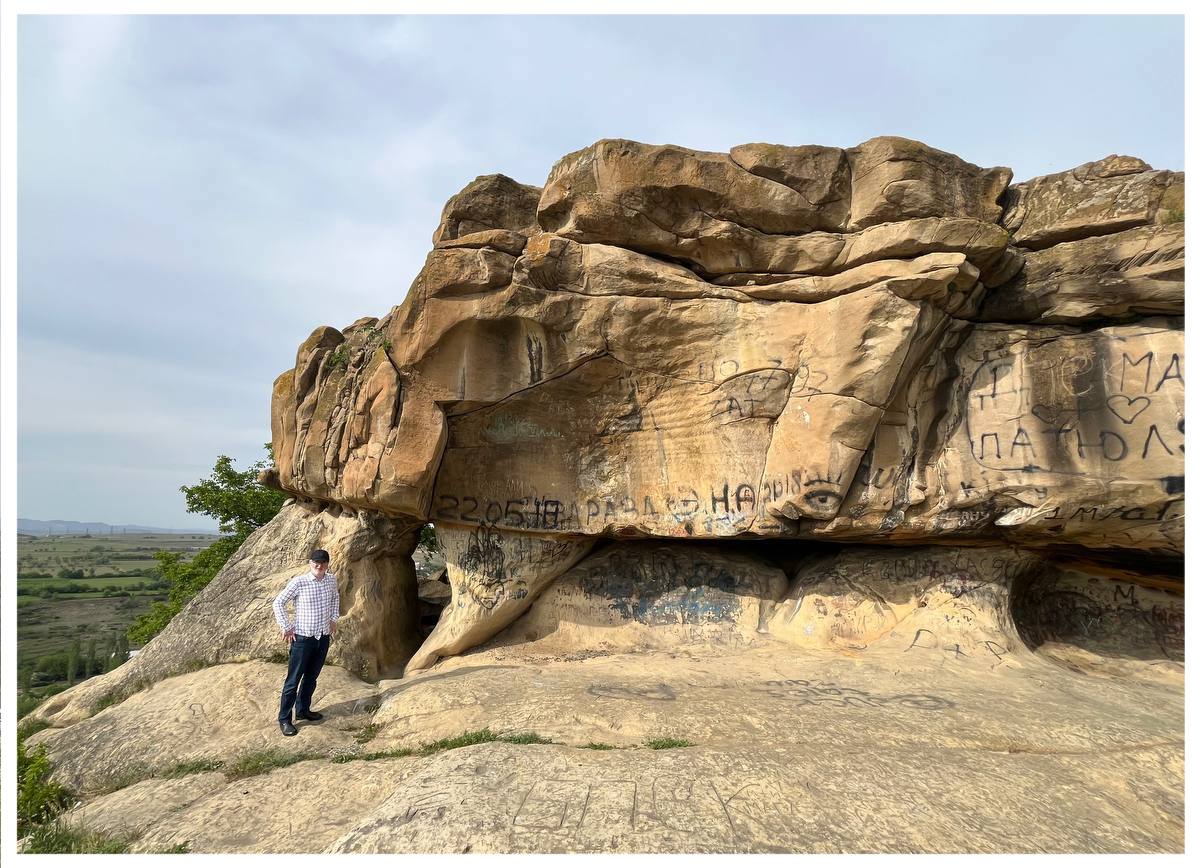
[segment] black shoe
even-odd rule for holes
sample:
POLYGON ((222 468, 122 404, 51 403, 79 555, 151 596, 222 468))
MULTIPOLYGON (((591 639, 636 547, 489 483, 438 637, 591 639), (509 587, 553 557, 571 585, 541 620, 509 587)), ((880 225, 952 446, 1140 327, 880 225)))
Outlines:
POLYGON ((296 715, 297 719, 304 719, 310 721, 318 721, 324 718, 321 713, 313 711, 309 711, 307 712, 297 712, 296 715))
POLYGON ((294 725, 289 721, 280 721, 280 727, 281 731, 284 736, 295 736, 298 731, 294 725))

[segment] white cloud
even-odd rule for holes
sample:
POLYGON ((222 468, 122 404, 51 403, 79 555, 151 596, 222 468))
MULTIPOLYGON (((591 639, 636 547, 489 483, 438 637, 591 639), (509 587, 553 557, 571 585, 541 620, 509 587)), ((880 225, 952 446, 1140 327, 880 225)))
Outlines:
MULTIPOLYGON (((168 358, 107 353, 23 335, 18 346, 20 383, 18 399, 19 428, 23 435, 74 434, 83 437, 128 438, 130 442, 157 439, 167 442, 186 442, 199 434, 199 440, 223 439, 233 444, 262 441, 264 432, 269 436, 269 384, 232 380, 227 375, 183 365, 168 358), (236 423, 247 416, 242 409, 256 405, 263 411, 258 426, 236 423), (214 406, 220 406, 227 412, 214 412, 214 406)), ((70 464, 70 455, 61 460, 70 464)))
POLYGON ((374 62, 393 60, 414 60, 428 57, 438 48, 436 39, 431 30, 429 22, 420 16, 384 17, 373 17, 363 26, 358 46, 363 56, 374 62))
POLYGON ((77 107, 90 101, 99 83, 109 78, 115 63, 121 59, 130 33, 132 18, 114 15, 96 15, 92 16, 66 16, 56 19, 53 30, 55 83, 64 101, 77 107))

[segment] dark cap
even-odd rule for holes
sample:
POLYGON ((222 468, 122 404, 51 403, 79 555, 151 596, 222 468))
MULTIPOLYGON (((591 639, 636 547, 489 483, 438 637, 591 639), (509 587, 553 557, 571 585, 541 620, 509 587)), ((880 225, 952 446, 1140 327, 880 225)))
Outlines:
POLYGON ((327 563, 331 560, 329 554, 326 550, 320 549, 316 549, 311 552, 309 559, 314 562, 323 563, 327 563))

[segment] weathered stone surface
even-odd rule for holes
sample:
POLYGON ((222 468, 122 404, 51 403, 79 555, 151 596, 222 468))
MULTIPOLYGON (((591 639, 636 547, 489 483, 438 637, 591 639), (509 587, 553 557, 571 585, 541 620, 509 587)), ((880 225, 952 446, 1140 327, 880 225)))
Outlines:
MULTIPOLYGON (((225 775, 219 772, 202 772, 179 778, 145 780, 86 802, 68 812, 63 818, 64 822, 73 826, 83 827, 109 836, 144 841, 147 834, 152 835, 170 815, 181 811, 193 803, 221 791, 226 784, 225 775)), ((168 847, 189 840, 184 839, 167 845, 168 847)))
POLYGON ((744 170, 727 155, 695 151, 671 145, 652 146, 626 140, 604 140, 564 157, 552 168, 538 207, 538 224, 546 231, 569 235, 570 231, 615 230, 615 223, 625 223, 625 232, 696 237, 724 222, 770 234, 780 234, 839 229, 816 204, 797 190, 744 170))
MULTIPOLYGON (((1097 689, 1078 686, 1079 674, 1033 656, 1024 667, 972 665, 954 651, 917 646, 901 656, 778 649, 776 641, 763 637, 761 647, 705 653, 700 647, 585 657, 534 655, 515 646, 468 656, 427 674, 379 684, 383 705, 372 717, 382 729, 361 753, 423 743, 487 725, 502 733, 536 732, 559 743, 548 745, 483 744, 429 756, 336 763, 317 759, 226 784, 220 771, 136 784, 87 802, 75 817, 103 829, 141 831, 135 850, 162 849, 187 841, 192 852, 271 852, 324 849, 334 852, 693 852, 700 851, 839 852, 1180 851, 1183 846, 1184 767, 1181 678, 1154 684, 1115 675, 1097 689), (659 751, 643 749, 646 738, 686 738, 693 747, 659 751), (294 828, 312 825, 303 847, 296 845, 294 828), (277 795, 310 789, 299 805, 277 795), (613 750, 583 750, 587 743, 613 745, 613 750)), ((340 721, 333 717, 301 731, 297 743, 340 721)), ((1125 599, 1108 595, 1105 606, 1114 613, 1125 599)))
POLYGON ((336 852, 729 851, 1178 851, 1183 845, 1184 766, 1181 601, 1175 594, 1056 567, 1007 548, 769 549, 779 561, 793 561, 794 582, 773 614, 763 605, 784 587, 781 573, 752 556, 706 546, 620 542, 585 560, 487 649, 443 661, 433 671, 370 685, 335 667, 325 672, 315 702, 327 717, 282 740, 272 720, 282 665, 254 663, 217 667, 166 680, 81 724, 34 734, 31 744, 46 743, 63 779, 90 792, 125 783, 116 793, 88 797, 72 818, 105 831, 141 833, 134 850, 159 850, 187 841, 192 852, 294 850, 293 823, 312 824, 305 848, 336 852), (326 756, 226 784, 220 771, 133 784, 129 770, 164 773, 177 763, 220 760, 227 764, 264 747, 326 756), (557 744, 487 744, 402 759, 331 760, 411 748, 485 727, 501 734, 535 733, 557 744), (653 738, 683 739, 693 746, 660 751, 643 748, 653 738), (595 642, 606 634, 636 639, 633 653, 595 642), (502 641, 548 625, 554 630, 532 641, 502 641), (274 794, 310 790, 298 808, 274 794), (847 832, 842 819, 857 811, 864 823, 847 832))
MULTIPOLYGON (((580 242, 616 245, 682 262, 708 276, 742 272, 827 274, 868 261, 893 256, 945 251, 966 252, 976 264, 986 265, 1001 253, 1007 238, 992 225, 999 212, 993 200, 1009 176, 1009 170, 990 170, 998 175, 978 175, 978 168, 909 140, 878 139, 860 147, 864 174, 893 182, 889 200, 872 179, 862 187, 860 217, 847 226, 835 210, 813 202, 796 189, 746 171, 726 155, 690 151, 672 146, 654 147, 621 140, 606 140, 564 158, 553 168, 538 207, 538 221, 542 229, 580 242), (887 221, 899 221, 882 231, 845 231, 864 230, 887 221), (916 155, 928 160, 939 153, 941 165, 918 163, 916 155), (988 205, 969 204, 978 192, 988 205)), ((760 162, 749 163, 762 172, 760 162)))
POLYGON ((468 295, 503 287, 510 283, 514 259, 511 255, 486 247, 478 248, 458 248, 434 249, 428 256, 424 267, 416 279, 416 286, 414 290, 427 297, 435 296, 468 295))
POLYGON ((512 256, 518 256, 523 250, 528 240, 527 236, 515 231, 503 229, 490 229, 467 234, 458 238, 442 240, 435 243, 434 249, 480 248, 491 248, 507 253, 512 256))
POLYGON ((959 332, 954 349, 933 355, 877 429, 872 448, 835 518, 810 530, 817 536, 843 538, 865 530, 865 536, 916 539, 995 536, 1030 546, 1073 545, 1179 557, 1184 550, 1184 427, 1183 332, 1178 321, 1151 318, 1138 324, 1085 331, 1069 327, 981 325, 959 332), (936 444, 918 460, 912 460, 917 444, 936 444))
POLYGON ((852 201, 850 229, 859 229, 882 223, 932 216, 968 217, 985 222, 994 222, 1003 214, 998 199, 1011 180, 1012 170, 1003 167, 984 170, 951 154, 931 148, 919 142, 898 137, 885 136, 875 138, 847 151, 852 177, 852 201))
POLYGON ((409 660, 406 671, 412 672, 431 666, 439 657, 457 654, 490 637, 524 613, 539 593, 582 557, 593 543, 587 538, 572 539, 526 534, 503 534, 481 524, 472 528, 449 525, 440 527, 438 537, 444 549, 452 598, 432 633, 409 660))
POLYGON ((1026 254, 1022 272, 1015 279, 987 293, 977 318, 986 321, 1057 323, 1075 323, 1133 315, 1184 314, 1184 222, 1165 225, 1147 226, 1103 236, 1062 243, 1026 254))
POLYGON ((493 640, 495 645, 522 644, 532 653, 602 650, 608 652, 649 648, 673 648, 692 644, 731 648, 747 646, 765 627, 776 603, 785 591, 789 581, 783 571, 743 551, 731 551, 712 545, 642 543, 616 543, 587 557, 557 579, 519 620, 493 640))
POLYGON ((1049 569, 1040 559, 1002 548, 943 548, 881 549, 860 547, 840 550, 800 565, 785 599, 780 603, 768 625, 770 635, 803 647, 840 650, 947 655, 964 665, 1019 667, 1027 655, 1011 614, 1011 592, 1017 584, 1036 579, 1049 569))
POLYGON ((148 781, 99 798, 73 813, 69 819, 111 834, 141 833, 130 849, 134 853, 162 852, 185 843, 190 853, 309 853, 323 850, 394 792, 394 778, 410 760, 379 760, 369 764, 334 764, 324 760, 302 762, 251 778, 229 781, 219 772, 195 775, 176 781, 148 781), (307 795, 298 799, 293 794, 302 792, 307 795))
MULTIPOLYGON (((745 532, 782 532, 778 517, 831 516, 850 481, 909 358, 918 357, 944 326, 947 317, 934 305, 906 300, 883 286, 806 305, 703 300, 691 303, 657 298, 596 299, 607 304, 599 322, 607 348, 562 374, 538 380, 491 406, 449 416, 448 441, 436 481, 432 520, 455 523, 483 520, 499 529, 593 534, 626 531, 663 536, 729 536, 745 532), (867 334, 870 343, 851 355, 837 351, 838 333, 829 324, 867 334), (808 495, 816 489, 827 494, 825 501, 808 495), (667 438, 688 448, 665 448, 667 438)), ((573 337, 583 344, 588 324, 578 323, 573 337)))
POLYGON ((1013 185, 1008 189, 1002 223, 1012 234, 1012 242, 1020 247, 1038 249, 1065 241, 1108 234, 1140 226, 1173 222, 1182 219, 1184 212, 1184 173, 1157 171, 1136 158, 1112 155, 1104 159, 1063 172, 1036 178, 1013 185))
POLYGON ((1023 585, 1013 599, 1011 616, 1019 628, 1020 639, 1043 658, 1063 664, 1072 671, 1111 678, 1121 677, 1175 684, 1184 677, 1184 598, 1178 591, 1179 583, 1172 583, 1173 590, 1145 585, 1142 581, 1124 581, 1062 568, 1023 585))
POLYGON ((384 320, 346 329, 344 334, 327 326, 316 330, 297 352, 296 367, 275 379, 272 397, 272 434, 280 486, 321 501, 377 508, 379 499, 396 501, 394 514, 420 515, 420 502, 407 499, 406 480, 428 471, 418 450, 395 447, 400 433, 429 423, 413 408, 404 413, 401 380, 389 353, 384 320), (295 486, 296 479, 304 479, 304 486, 295 486))
POLYGON ((783 184, 799 193, 804 199, 827 215, 828 225, 839 229, 848 223, 852 192, 852 180, 847 155, 842 149, 814 145, 794 147, 761 143, 733 146, 729 155, 735 163, 751 173, 783 184))
POLYGON ((519 183, 501 173, 478 177, 448 201, 442 213, 441 221, 433 236, 434 244, 459 239, 490 230, 506 230, 527 235, 535 229, 537 202, 541 194, 540 188, 519 183))
MULTIPOLYGON (((535 731, 570 742, 552 745, 479 745, 428 757, 335 764, 316 760, 217 788, 209 773, 194 780, 204 797, 146 827, 138 850, 190 841, 192 851, 274 852, 295 849, 284 815, 315 824, 311 846, 337 852, 486 852, 886 851, 1155 851, 1181 849, 1183 760, 1180 727, 1162 738, 1161 723, 1180 713, 1180 685, 1161 695, 1128 685, 1100 698, 1086 692, 1057 694, 1065 670, 1038 670, 1035 677, 965 676, 946 686, 943 667, 896 678, 881 667, 836 655, 797 663, 767 652, 703 658, 652 652, 533 666, 469 666, 415 679, 401 693, 419 716, 407 722, 418 731, 459 733, 480 718, 507 732, 535 731), (668 752, 631 749, 650 736, 684 737, 697 746, 668 752), (321 782, 303 806, 285 805, 274 795, 315 781, 321 782), (625 749, 582 750, 587 739, 625 749), (862 814, 851 830, 842 820, 862 814)), ((128 796, 133 812, 147 801, 134 790, 128 796)), ((120 793, 105 797, 110 818, 120 793)))
POLYGON ((240 757, 275 748, 287 753, 313 752, 330 755, 355 745, 353 733, 369 722, 369 709, 378 704, 374 687, 336 666, 327 666, 320 677, 312 706, 326 713, 327 719, 317 724, 299 721, 304 736, 283 740, 277 722, 279 696, 287 671, 287 665, 260 661, 220 665, 164 679, 87 719, 63 729, 45 729, 29 738, 29 745, 45 744, 59 781, 89 797, 124 782, 145 779, 185 763, 219 762, 230 769, 240 757))

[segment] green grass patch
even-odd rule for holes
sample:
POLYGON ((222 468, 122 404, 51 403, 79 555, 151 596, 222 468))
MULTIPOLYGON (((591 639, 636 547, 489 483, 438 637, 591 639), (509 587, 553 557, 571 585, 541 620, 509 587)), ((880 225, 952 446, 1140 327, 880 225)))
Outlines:
POLYGON ((331 761, 335 763, 345 763, 353 761, 368 761, 391 758, 402 758, 412 756, 418 753, 418 749, 408 748, 399 748, 395 749, 362 754, 341 754, 333 757, 331 761))
POLYGON ((648 739, 645 743, 650 749, 657 750, 680 748, 695 746, 694 743, 681 739, 664 737, 648 739))
POLYGON ((425 756, 439 752, 498 740, 498 736, 488 728, 476 731, 468 732, 458 736, 439 740, 425 745, 418 751, 420 755, 425 756))
POLYGON ((584 749, 597 750, 603 751, 616 749, 614 745, 603 743, 596 743, 592 742, 583 746, 584 749))
POLYGON ((225 770, 226 778, 231 781, 263 774, 278 768, 283 768, 303 761, 322 758, 320 754, 308 753, 288 753, 275 748, 244 755, 225 770))
POLYGON ((372 740, 382 728, 380 724, 376 724, 372 723, 365 726, 355 735, 355 741, 361 745, 372 740))
POLYGON ((23 740, 28 737, 51 726, 49 722, 43 719, 23 720, 18 725, 17 731, 18 739, 23 740))
POLYGON ((97 795, 114 792, 149 779, 177 779, 202 772, 222 770, 224 764, 221 760, 200 759, 178 763, 172 766, 159 769, 152 769, 145 766, 135 766, 127 768, 121 773, 110 777, 97 795))
POLYGON ((115 691, 106 694, 102 696, 92 705, 91 710, 93 716, 110 707, 118 704, 134 692, 115 691))
POLYGON ((38 827, 51 823, 75 800, 75 793, 51 780, 52 767, 43 744, 27 751, 23 738, 19 738, 17 744, 17 803, 18 837, 24 837, 38 827))
POLYGON ((55 820, 40 825, 31 830, 24 849, 25 853, 47 854, 54 853, 76 854, 95 853, 113 854, 128 853, 130 846, 136 838, 112 836, 55 820))
POLYGON ((505 735, 496 734, 488 728, 425 744, 417 748, 400 748, 364 754, 344 754, 332 758, 332 762, 341 763, 360 760, 365 761, 380 759, 416 756, 425 757, 444 751, 483 743, 498 742, 514 744, 553 744, 552 740, 531 732, 505 735))
POLYGON ((140 782, 154 777, 156 773, 150 768, 143 765, 126 766, 119 772, 106 777, 95 794, 103 795, 121 790, 140 782))
POLYGON ((552 744, 551 740, 534 733, 529 732, 507 736, 502 736, 496 739, 498 741, 513 744, 552 744))
POLYGON ((195 760, 182 762, 156 773, 154 777, 166 779, 176 779, 204 772, 221 770, 224 765, 223 761, 208 759, 195 760))

